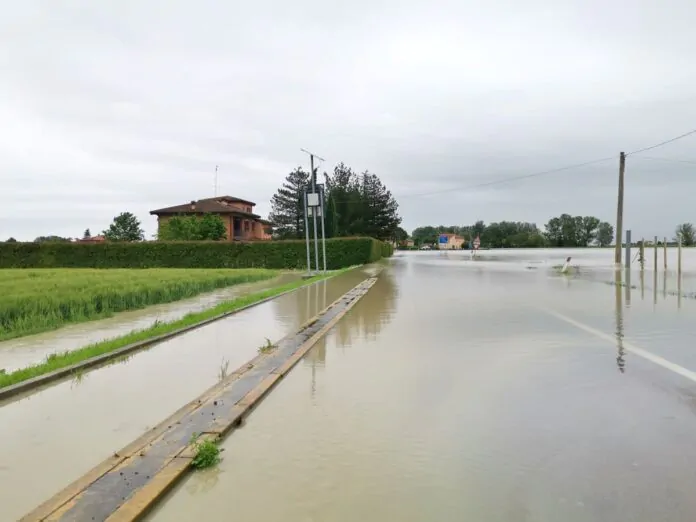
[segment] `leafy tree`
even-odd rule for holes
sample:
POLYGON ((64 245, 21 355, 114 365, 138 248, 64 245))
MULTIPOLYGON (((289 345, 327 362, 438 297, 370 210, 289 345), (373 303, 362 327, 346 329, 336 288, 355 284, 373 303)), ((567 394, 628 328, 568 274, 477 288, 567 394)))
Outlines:
POLYGON ((40 243, 45 242, 70 242, 70 240, 71 239, 53 235, 48 235, 50 236, 40 236, 35 239, 34 242, 40 243))
POLYGON ((678 241, 681 236, 682 246, 693 246, 696 242, 696 231, 692 223, 683 223, 678 225, 676 229, 676 234, 675 241, 678 241))
POLYGON ((545 239, 535 224, 523 222, 504 222, 492 223, 486 226, 481 236, 482 245, 495 248, 526 248, 545 246, 546 242, 545 239))
POLYGON ((301 238, 305 237, 304 222, 304 212, 303 193, 310 181, 310 174, 299 167, 287 175, 283 184, 272 198, 271 203, 272 208, 269 219, 273 225, 275 234, 279 239, 301 238))
POLYGON ((414 241, 414 246, 423 246, 421 245, 436 243, 438 238, 439 230, 432 226, 425 226, 414 229, 411 236, 414 241))
POLYGON ((227 230, 224 222, 221 216, 216 214, 205 214, 199 221, 198 219, 199 234, 202 240, 218 241, 227 238, 227 230))
POLYGON ((397 227, 395 231, 393 239, 397 242, 405 241, 409 238, 407 231, 400 227, 397 227))
POLYGON ((11 238, 8 238, 6 242, 9 243, 15 243, 18 241, 13 237, 9 237, 11 238))
POLYGON ((110 241, 141 241, 144 237, 144 232, 139 221, 136 216, 129 212, 124 212, 115 217, 107 230, 103 232, 104 236, 110 241))
POLYGON ((195 216, 174 216, 162 224, 159 231, 158 239, 166 241, 218 241, 227 238, 227 232, 224 221, 221 216, 214 214, 206 214, 201 217, 195 216))
POLYGON ((590 216, 577 216, 573 217, 568 214, 562 214, 561 216, 553 218, 545 225, 546 231, 545 236, 551 246, 562 247, 586 247, 597 239, 601 222, 598 218, 590 216))
POLYGON ((605 247, 610 246, 612 242, 614 237, 614 229, 612 225, 606 222, 601 222, 598 227, 596 238, 597 244, 601 247, 605 247))
POLYGON ((89 228, 85 230, 83 234, 83 239, 90 239, 91 237, 91 233, 89 228))
POLYGON ((596 240, 598 231, 600 225, 600 221, 598 218, 591 216, 586 216, 582 217, 575 217, 578 229, 576 235, 578 246, 586 247, 596 240))

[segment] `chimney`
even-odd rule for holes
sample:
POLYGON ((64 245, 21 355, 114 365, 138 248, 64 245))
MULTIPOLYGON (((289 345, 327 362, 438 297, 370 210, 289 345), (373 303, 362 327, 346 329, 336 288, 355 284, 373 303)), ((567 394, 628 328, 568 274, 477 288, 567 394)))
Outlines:
POLYGON ((196 207, 196 201, 192 200, 190 204, 191 210, 194 211, 195 211, 196 207))

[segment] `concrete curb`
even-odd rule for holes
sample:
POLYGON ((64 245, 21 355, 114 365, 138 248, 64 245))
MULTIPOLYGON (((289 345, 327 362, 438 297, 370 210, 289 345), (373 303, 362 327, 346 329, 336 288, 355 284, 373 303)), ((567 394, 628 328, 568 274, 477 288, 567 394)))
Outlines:
POLYGON ((235 310, 227 312, 188 326, 143 341, 139 341, 107 353, 96 356, 74 364, 0 389, 0 408, 5 400, 70 376, 73 372, 102 365, 111 360, 151 346, 207 325, 211 323, 268 302, 301 289, 310 287, 322 281, 328 280, 341 274, 333 274, 328 277, 307 285, 302 286, 273 295, 235 310))
POLYGON ((376 278, 372 277, 365 280, 346 293, 295 332, 278 341, 276 351, 259 355, 154 428, 102 463, 19 520, 26 522, 84 520, 105 520, 109 522, 130 522, 141 519, 189 470, 193 454, 190 438, 191 429, 200 437, 216 440, 233 430, 301 359, 374 285, 376 278), (211 411, 217 411, 217 416, 209 417, 211 411))

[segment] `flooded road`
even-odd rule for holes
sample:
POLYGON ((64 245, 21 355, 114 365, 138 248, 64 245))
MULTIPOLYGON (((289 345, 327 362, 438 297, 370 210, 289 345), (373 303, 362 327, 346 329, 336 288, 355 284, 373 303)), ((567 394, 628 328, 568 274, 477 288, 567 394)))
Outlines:
POLYGON ((15 520, 142 434, 217 382, 221 372, 231 372, 256 355, 259 347, 265 344, 267 337, 274 341, 293 331, 336 299, 374 272, 373 268, 366 267, 320 282, 157 345, 149 350, 135 353, 130 358, 49 387, 22 399, 0 404, 0 503, 3 520, 15 520))
POLYGON ((491 268, 446 253, 397 254, 374 287, 276 388, 237 431, 224 441, 224 459, 217 469, 189 475, 147 519, 152 522, 224 521, 235 520, 267 522, 283 519, 290 522, 423 521, 479 520, 488 522, 693 521, 696 517, 696 353, 693 347, 696 301, 616 287, 524 268, 524 262, 501 263, 491 268))
POLYGON ((299 279, 302 273, 287 273, 269 280, 238 285, 203 294, 193 298, 149 307, 144 309, 118 313, 110 318, 69 325, 59 329, 43 333, 0 342, 0 367, 9 372, 44 360, 49 354, 75 350, 100 341, 126 334, 132 331, 149 327, 157 320, 165 322, 179 319, 187 314, 214 307, 218 303, 260 291, 299 279))

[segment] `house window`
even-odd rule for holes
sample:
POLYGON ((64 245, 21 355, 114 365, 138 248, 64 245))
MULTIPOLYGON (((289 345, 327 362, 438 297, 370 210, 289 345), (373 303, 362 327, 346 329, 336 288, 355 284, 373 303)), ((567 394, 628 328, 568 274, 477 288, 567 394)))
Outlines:
POLYGON ((244 221, 244 231, 249 231, 249 223, 248 221, 244 221))

